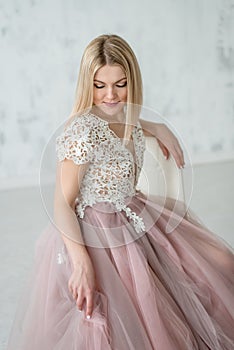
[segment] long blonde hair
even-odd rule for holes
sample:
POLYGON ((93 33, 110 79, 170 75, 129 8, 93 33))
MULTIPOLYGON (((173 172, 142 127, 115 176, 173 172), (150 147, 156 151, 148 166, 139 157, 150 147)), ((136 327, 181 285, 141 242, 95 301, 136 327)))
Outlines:
POLYGON ((139 65, 136 57, 133 51, 127 42, 119 36, 114 34, 103 34, 94 39, 89 43, 84 52, 81 61, 77 85, 76 88, 74 105, 71 113, 71 117, 75 115, 84 113, 84 111, 88 111, 92 108, 93 102, 93 83, 94 77, 98 69, 107 64, 110 65, 120 65, 127 77, 127 104, 126 119, 124 139, 127 137, 131 124, 136 123, 136 119, 139 115, 143 100, 142 87, 142 80, 139 65))

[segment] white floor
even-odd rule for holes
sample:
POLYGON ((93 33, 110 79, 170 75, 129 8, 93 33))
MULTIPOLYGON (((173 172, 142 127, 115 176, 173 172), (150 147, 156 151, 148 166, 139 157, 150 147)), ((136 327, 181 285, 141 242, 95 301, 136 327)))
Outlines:
MULTIPOLYGON (((39 188, 23 188, 25 189, 9 190, 0 192, 1 221, 0 225, 1 233, 1 241, 0 252, 2 259, 0 275, 1 301, 0 340, 0 349, 4 350, 17 304, 19 295, 32 262, 34 251, 34 245, 37 238, 48 222, 48 217, 41 200, 39 188)), ((228 242, 230 246, 234 247, 234 186, 233 182, 234 176, 234 161, 230 162, 214 163, 194 167, 194 188, 190 207, 206 225, 210 229, 228 242)), ((50 188, 49 195, 52 196, 53 192, 50 188)))

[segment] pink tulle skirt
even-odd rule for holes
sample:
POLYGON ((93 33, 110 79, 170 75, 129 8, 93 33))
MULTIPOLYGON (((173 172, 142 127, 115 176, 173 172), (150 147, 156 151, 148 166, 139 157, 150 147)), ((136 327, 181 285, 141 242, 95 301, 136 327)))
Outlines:
POLYGON ((109 212, 101 209, 108 207, 108 203, 99 203, 86 208, 84 218, 79 220, 87 245, 87 249, 93 263, 99 287, 95 292, 93 313, 91 319, 85 319, 85 311, 79 312, 76 303, 68 289, 68 281, 72 272, 72 264, 60 233, 50 221, 36 242, 34 263, 21 297, 9 337, 7 350, 152 350, 187 350, 191 349, 234 350, 234 254, 232 248, 226 242, 206 228, 190 210, 185 216, 180 215, 180 210, 173 210, 174 228, 169 234, 166 227, 171 219, 174 202, 170 199, 162 206, 158 197, 147 199, 139 192, 129 201, 129 207, 141 216, 146 224, 146 232, 136 237, 133 227, 124 212, 109 212))

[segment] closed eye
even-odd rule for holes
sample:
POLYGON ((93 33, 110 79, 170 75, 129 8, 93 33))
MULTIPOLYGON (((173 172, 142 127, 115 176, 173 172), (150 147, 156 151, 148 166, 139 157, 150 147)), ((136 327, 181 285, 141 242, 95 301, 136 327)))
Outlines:
MULTIPOLYGON (((117 84, 116 87, 120 87, 121 88, 126 86, 127 85, 127 81, 123 84, 117 84)), ((95 87, 99 89, 104 88, 104 85, 98 85, 94 84, 95 87)))
POLYGON ((125 87, 127 84, 127 80, 124 84, 120 85, 119 84, 115 86, 120 87, 125 87))
POLYGON ((99 86, 95 84, 94 85, 95 87, 99 89, 103 88, 105 86, 99 86))

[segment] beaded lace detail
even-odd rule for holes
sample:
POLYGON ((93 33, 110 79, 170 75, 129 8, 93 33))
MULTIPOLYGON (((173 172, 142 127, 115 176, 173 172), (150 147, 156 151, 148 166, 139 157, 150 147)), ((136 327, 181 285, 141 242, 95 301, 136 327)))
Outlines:
POLYGON ((127 216, 130 218, 135 229, 138 233, 145 230, 145 226, 143 220, 125 204, 127 196, 132 196, 136 194, 136 187, 143 162, 145 147, 145 140, 142 128, 139 121, 134 127, 132 131, 132 136, 135 153, 135 158, 129 149, 124 145, 119 137, 111 130, 107 121, 91 113, 76 116, 70 124, 56 139, 56 151, 59 161, 70 158, 76 164, 90 163, 80 185, 80 191, 76 201, 76 213, 80 218, 84 217, 85 206, 91 206, 95 203, 105 201, 113 203, 118 211, 124 210, 127 216))

